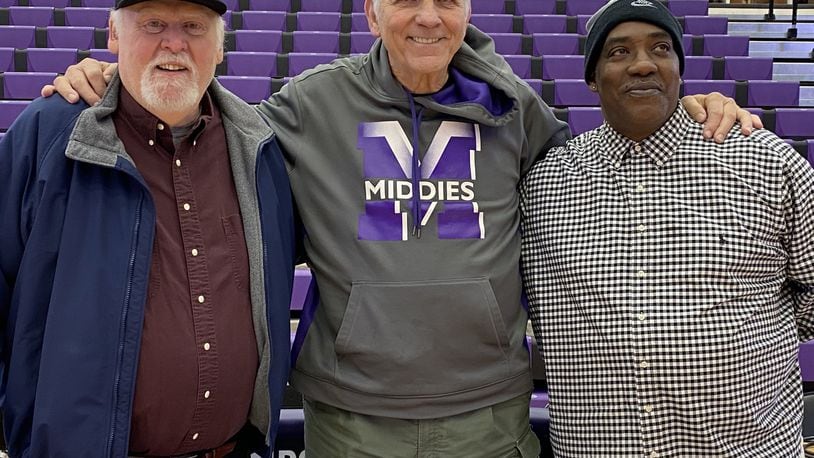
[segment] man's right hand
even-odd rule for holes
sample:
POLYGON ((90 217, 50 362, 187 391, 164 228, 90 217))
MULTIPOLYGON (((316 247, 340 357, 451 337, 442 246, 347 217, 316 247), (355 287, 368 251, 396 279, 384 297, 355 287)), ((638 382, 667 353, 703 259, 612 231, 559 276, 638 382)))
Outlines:
POLYGON ((76 64, 69 66, 64 76, 58 76, 51 85, 44 86, 41 91, 42 97, 49 97, 56 92, 71 103, 77 103, 80 98, 90 105, 94 105, 100 101, 112 76, 117 68, 117 64, 99 61, 91 58, 86 58, 76 64))

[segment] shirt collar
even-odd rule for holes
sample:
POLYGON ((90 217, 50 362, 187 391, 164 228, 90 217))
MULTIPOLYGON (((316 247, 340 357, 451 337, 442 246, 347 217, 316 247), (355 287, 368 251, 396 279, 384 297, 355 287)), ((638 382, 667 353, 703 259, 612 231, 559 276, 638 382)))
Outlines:
MULTIPOLYGON (((118 109, 121 111, 125 119, 139 132, 150 132, 150 138, 163 137, 167 136, 171 140, 170 128, 161 120, 139 104, 122 84, 118 109)), ((200 114, 194 126, 191 130, 192 133, 191 138, 194 140, 198 138, 212 118, 214 113, 214 108, 211 96, 208 90, 203 95, 200 105, 200 114)))
POLYGON ((684 137, 690 124, 694 122, 680 103, 668 120, 656 132, 639 142, 634 142, 614 129, 606 122, 599 128, 600 150, 604 151, 610 163, 618 166, 631 153, 647 154, 657 167, 661 167, 669 161, 684 137))

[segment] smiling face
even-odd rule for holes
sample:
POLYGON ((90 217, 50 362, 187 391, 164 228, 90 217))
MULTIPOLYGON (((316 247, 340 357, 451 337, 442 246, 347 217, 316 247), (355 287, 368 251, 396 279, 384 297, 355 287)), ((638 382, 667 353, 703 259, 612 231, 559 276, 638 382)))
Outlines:
POLYGON ((593 90, 598 93, 605 119, 618 132, 635 141, 640 141, 653 133, 667 121, 677 107, 679 95, 680 81, 679 59, 673 47, 673 41, 666 31, 649 23, 637 22, 625 22, 615 27, 608 35, 597 62, 593 90))
POLYGON ((168 0, 151 0, 115 11, 110 20, 110 35, 108 46, 112 53, 118 54, 119 72, 123 85, 139 104, 171 126, 180 125, 193 121, 198 114, 198 106, 205 91, 214 76, 216 66, 223 58, 221 19, 215 12, 205 7, 184 1, 168 0))
POLYGON ((454 55, 462 44, 470 14, 469 0, 365 0, 365 10, 372 33, 381 39, 388 52, 390 65, 394 75, 399 82, 413 93, 430 93, 441 89, 448 76, 448 67, 454 55))

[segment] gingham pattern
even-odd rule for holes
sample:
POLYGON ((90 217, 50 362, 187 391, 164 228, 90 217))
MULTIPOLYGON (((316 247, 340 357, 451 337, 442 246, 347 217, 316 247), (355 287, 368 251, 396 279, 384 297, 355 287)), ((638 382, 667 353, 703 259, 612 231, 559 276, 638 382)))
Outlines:
POLYGON ((559 457, 801 457, 801 378, 797 359, 798 337, 809 340, 814 332, 814 246, 812 240, 814 225, 814 172, 802 157, 772 133, 760 130, 745 138, 734 128, 723 146, 702 139, 701 129, 680 106, 659 132, 637 144, 604 125, 549 153, 526 177, 521 187, 523 219, 522 269, 530 302, 533 327, 546 361, 551 403, 551 439, 559 457))

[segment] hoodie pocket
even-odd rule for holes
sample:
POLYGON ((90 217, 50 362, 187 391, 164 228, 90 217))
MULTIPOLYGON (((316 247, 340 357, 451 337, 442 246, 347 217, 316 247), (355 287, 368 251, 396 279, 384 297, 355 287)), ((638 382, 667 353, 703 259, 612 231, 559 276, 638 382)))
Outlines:
POLYGON ((484 278, 440 281, 402 282, 354 282, 345 313, 335 343, 338 360, 335 375, 338 383, 366 393, 395 396, 414 396, 443 394, 475 388, 509 377, 507 360, 508 338, 505 324, 489 281, 484 278))

